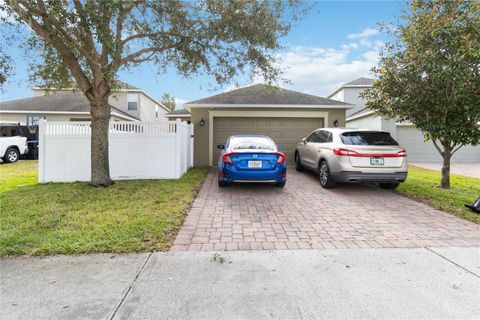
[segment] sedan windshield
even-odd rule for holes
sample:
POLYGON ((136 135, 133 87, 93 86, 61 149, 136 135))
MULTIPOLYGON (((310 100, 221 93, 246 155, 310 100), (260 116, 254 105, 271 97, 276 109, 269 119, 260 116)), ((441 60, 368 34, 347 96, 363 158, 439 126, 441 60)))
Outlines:
POLYGON ((263 137, 235 137, 230 142, 230 148, 234 150, 261 150, 276 151, 276 145, 271 139, 263 137))
POLYGON ((374 145, 385 146, 398 145, 398 143, 392 138, 388 132, 365 132, 359 131, 361 132, 348 132, 341 134, 342 142, 346 145, 374 145))

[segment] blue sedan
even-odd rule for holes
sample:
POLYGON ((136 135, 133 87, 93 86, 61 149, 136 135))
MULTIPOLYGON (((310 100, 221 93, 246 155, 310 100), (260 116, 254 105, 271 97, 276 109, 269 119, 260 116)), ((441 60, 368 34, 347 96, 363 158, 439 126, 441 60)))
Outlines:
POLYGON ((226 145, 218 145, 217 148, 221 149, 218 164, 218 186, 223 187, 235 182, 255 182, 274 183, 280 187, 284 187, 286 182, 286 158, 284 154, 278 151, 277 147, 273 140, 267 136, 253 135, 237 135, 228 137, 226 145))

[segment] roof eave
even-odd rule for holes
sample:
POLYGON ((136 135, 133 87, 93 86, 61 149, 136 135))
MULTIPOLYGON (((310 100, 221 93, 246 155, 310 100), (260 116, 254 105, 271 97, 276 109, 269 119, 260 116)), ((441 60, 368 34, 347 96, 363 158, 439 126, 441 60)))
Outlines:
POLYGON ((266 108, 270 109, 275 108, 295 108, 299 109, 303 108, 310 109, 350 109, 354 107, 353 105, 345 103, 325 105, 320 105, 288 104, 282 105, 284 104, 209 104, 201 103, 203 104, 191 103, 191 104, 187 103, 183 106, 189 111, 193 108, 266 108))

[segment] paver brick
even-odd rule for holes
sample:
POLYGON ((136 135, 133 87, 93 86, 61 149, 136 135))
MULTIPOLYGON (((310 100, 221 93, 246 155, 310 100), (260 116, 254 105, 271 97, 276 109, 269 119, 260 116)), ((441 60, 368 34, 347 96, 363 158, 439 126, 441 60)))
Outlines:
POLYGON ((335 189, 324 189, 320 187, 316 175, 289 170, 289 177, 285 188, 280 189, 270 185, 236 185, 225 188, 218 188, 213 170, 208 176, 184 221, 183 225, 172 245, 171 251, 276 250, 294 249, 373 248, 387 247, 391 248, 439 246, 469 246, 480 245, 480 226, 447 214, 389 191, 369 185, 355 184, 338 185, 335 189))

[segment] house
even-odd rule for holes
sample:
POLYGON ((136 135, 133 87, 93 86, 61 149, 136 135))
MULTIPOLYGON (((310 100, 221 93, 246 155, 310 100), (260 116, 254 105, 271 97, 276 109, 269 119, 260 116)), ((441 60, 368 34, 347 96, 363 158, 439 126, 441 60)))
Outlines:
MULTIPOLYGON (((90 105, 88 101, 80 92, 69 89, 62 89, 62 90, 39 88, 34 88, 34 97, 3 102, 0 103, 0 122, 18 123, 30 125, 36 125, 39 119, 45 119, 49 121, 88 121, 91 119, 90 114, 90 105)), ((143 90, 125 83, 121 83, 120 88, 113 93, 109 98, 109 102, 111 106, 111 116, 113 120, 120 121, 166 121, 169 119, 164 116, 169 110, 158 101, 143 90)))
MULTIPOLYGON (((366 108, 366 101, 359 96, 360 92, 372 86, 375 80, 368 78, 361 78, 348 82, 341 86, 327 97, 348 103, 353 104, 355 107, 347 111, 346 126, 353 128, 365 128, 389 131, 399 144, 405 148, 410 162, 441 162, 442 158, 431 141, 425 142, 422 132, 416 128, 413 124, 406 122, 399 122, 393 119, 387 119, 366 108)), ((452 157, 452 162, 480 162, 480 146, 470 146, 461 147, 452 157)))
POLYGON ((272 86, 257 84, 198 100, 186 103, 185 107, 191 114, 191 120, 194 125, 194 166, 215 165, 218 157, 217 144, 224 144, 230 135, 245 134, 260 134, 270 136, 287 156, 287 163, 293 163, 295 145, 314 130, 322 127, 345 126, 346 110, 353 106, 347 103, 272 86))
POLYGON ((171 121, 175 121, 176 119, 180 119, 189 123, 191 122, 191 116, 190 112, 187 109, 183 108, 182 109, 174 110, 165 114, 165 118, 166 117, 171 121))

